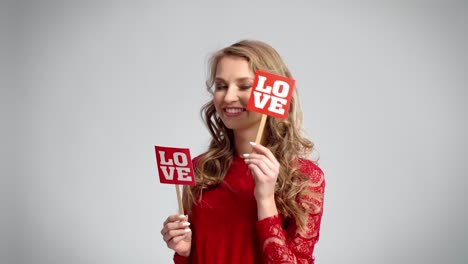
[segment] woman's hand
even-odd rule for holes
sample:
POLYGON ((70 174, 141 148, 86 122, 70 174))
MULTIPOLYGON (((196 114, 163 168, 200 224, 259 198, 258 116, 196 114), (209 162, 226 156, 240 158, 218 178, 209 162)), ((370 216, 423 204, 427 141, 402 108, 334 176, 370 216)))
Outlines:
POLYGON ((164 223, 161 232, 164 240, 169 248, 174 250, 178 254, 182 256, 188 257, 190 255, 192 235, 191 230, 188 226, 191 224, 187 220, 187 216, 183 215, 175 214, 177 215, 172 215, 167 218, 164 223))
POLYGON ((258 218, 260 220, 266 217, 272 216, 277 214, 277 210, 274 198, 275 192, 275 187, 279 172, 280 164, 269 149, 261 145, 251 142, 253 149, 253 153, 249 154, 244 154, 245 160, 252 173, 255 183, 254 195, 257 201, 258 213, 258 218))

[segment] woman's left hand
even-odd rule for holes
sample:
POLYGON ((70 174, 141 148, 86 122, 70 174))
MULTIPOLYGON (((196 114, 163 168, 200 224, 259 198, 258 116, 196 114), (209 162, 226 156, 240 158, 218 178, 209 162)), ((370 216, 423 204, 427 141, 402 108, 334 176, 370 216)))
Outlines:
POLYGON ((245 161, 252 173, 255 183, 255 188, 254 193, 257 203, 269 202, 274 201, 275 187, 279 172, 280 164, 270 150, 262 145, 251 142, 253 149, 253 153, 249 154, 244 154, 245 161))

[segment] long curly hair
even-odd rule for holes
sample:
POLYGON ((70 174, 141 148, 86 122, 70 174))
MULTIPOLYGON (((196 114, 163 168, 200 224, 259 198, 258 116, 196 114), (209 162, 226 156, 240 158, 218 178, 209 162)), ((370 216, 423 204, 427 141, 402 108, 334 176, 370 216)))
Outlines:
MULTIPOLYGON (((314 203, 301 198, 305 196, 312 197, 317 195, 309 191, 308 185, 310 178, 299 171, 299 158, 309 158, 315 145, 303 135, 302 126, 302 113, 299 103, 296 88, 294 92, 290 106, 287 119, 268 118, 265 127, 263 136, 264 144, 274 155, 280 164, 280 170, 275 189, 275 200, 278 211, 286 218, 293 218, 299 228, 303 228, 306 223, 308 214, 311 209, 317 209, 314 203)), ((201 155, 195 168, 196 186, 184 187, 184 206, 189 214, 193 204, 201 201, 203 191, 214 187, 222 182, 231 164, 234 153, 234 142, 233 131, 224 125, 216 110, 212 100, 201 107, 201 115, 210 133, 212 138, 207 151, 201 155)), ((291 78, 292 76, 279 54, 269 45, 260 41, 248 40, 242 40, 213 54, 209 61, 208 78, 206 82, 206 90, 213 95, 213 87, 217 66, 220 59, 226 56, 231 56, 243 58, 247 60, 253 72, 260 70, 291 78)))

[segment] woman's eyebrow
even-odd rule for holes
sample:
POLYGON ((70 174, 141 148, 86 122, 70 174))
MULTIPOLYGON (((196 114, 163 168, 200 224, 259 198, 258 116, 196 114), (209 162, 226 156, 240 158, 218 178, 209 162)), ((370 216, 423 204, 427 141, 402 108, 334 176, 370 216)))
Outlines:
MULTIPOLYGON (((250 77, 240 77, 242 78, 238 78, 234 81, 238 82, 247 81, 253 81, 254 78, 250 77)), ((215 77, 214 81, 219 81, 226 82, 226 80, 221 77, 215 77)))

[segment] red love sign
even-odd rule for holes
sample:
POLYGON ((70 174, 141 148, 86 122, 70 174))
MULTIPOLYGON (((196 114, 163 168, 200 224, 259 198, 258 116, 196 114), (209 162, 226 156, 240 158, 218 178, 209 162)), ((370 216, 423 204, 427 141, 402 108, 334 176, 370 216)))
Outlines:
POLYGON ((256 71, 256 72, 249 101, 246 110, 258 112, 271 116, 283 119, 286 119, 288 114, 290 104, 292 97, 295 84, 295 80, 290 78, 261 71, 256 71))
POLYGON ((159 177, 161 183, 172 184, 195 185, 195 181, 194 172, 189 149, 185 148, 173 148, 169 147, 155 146, 156 158, 158 169, 159 177))

